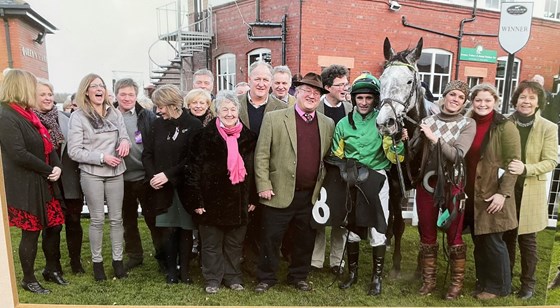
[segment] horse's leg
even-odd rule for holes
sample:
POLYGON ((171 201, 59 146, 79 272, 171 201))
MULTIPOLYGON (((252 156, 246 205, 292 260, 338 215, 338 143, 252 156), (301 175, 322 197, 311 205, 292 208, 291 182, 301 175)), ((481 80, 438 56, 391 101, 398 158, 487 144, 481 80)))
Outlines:
POLYGON ((392 221, 391 222, 390 229, 388 225, 388 231, 391 232, 394 238, 393 258, 392 256, 393 264, 389 276, 397 279, 400 276, 402 255, 401 254, 401 241, 404 230, 404 221, 402 215, 402 210, 401 203, 403 199, 398 179, 394 177, 390 177, 389 181, 390 183, 390 197, 389 201, 390 205, 390 212, 392 212, 390 216, 392 221))

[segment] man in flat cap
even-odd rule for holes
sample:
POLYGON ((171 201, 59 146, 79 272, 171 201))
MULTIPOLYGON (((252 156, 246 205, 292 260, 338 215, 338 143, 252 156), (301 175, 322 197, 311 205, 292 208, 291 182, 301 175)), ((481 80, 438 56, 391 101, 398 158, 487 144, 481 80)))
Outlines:
POLYGON ((296 104, 286 109, 265 113, 255 153, 255 177, 260 203, 264 205, 262 211, 261 253, 257 273, 258 284, 255 289, 256 292, 264 292, 277 283, 276 273, 279 262, 279 248, 283 237, 290 224, 294 227, 297 244, 293 248, 287 281, 297 289, 303 291, 309 291, 313 289, 307 281, 316 233, 310 225, 313 205, 317 200, 325 173, 322 160, 329 152, 334 129, 334 122, 323 114, 316 112, 321 96, 325 91, 320 74, 309 73, 296 83, 296 104))

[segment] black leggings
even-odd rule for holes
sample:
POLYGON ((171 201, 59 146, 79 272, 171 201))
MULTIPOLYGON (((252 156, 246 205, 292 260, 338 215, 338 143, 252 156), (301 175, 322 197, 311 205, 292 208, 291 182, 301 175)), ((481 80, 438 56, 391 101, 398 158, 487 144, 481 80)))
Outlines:
MULTIPOLYGON (((24 276, 22 280, 28 283, 37 281, 34 272, 34 265, 38 248, 38 239, 41 231, 30 231, 22 230, 22 234, 18 252, 24 276)), ((43 241, 42 246, 46 261, 46 269, 49 271, 60 271, 60 238, 61 226, 56 226, 54 227, 50 227, 43 230, 43 241)))

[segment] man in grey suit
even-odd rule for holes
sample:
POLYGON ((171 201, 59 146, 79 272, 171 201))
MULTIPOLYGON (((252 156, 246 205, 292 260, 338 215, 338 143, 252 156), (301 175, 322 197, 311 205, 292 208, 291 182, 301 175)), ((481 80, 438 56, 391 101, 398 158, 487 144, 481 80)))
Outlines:
POLYGON ((316 232, 311 226, 311 216, 313 204, 317 201, 322 182, 325 175, 323 159, 329 152, 334 129, 334 122, 329 118, 315 111, 319 103, 321 94, 325 92, 320 76, 314 73, 308 73, 296 85, 296 103, 293 107, 268 113, 264 117, 260 134, 255 152, 255 180, 260 199, 263 205, 262 216, 261 251, 257 274, 258 284, 255 289, 256 292, 264 292, 277 283, 276 272, 278 268, 280 243, 289 225, 293 225, 298 243, 294 245, 288 272, 288 282, 300 291, 309 291, 313 289, 306 280, 309 272, 316 232))

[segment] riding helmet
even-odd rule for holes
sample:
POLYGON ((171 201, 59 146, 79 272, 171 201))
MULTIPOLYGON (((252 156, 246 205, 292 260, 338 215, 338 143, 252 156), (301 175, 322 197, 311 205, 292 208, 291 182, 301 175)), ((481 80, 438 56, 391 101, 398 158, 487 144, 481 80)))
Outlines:
POLYGON ((380 94, 380 83, 377 78, 370 74, 364 73, 357 77, 354 81, 352 85, 351 91, 351 95, 362 93, 367 93, 380 94))

